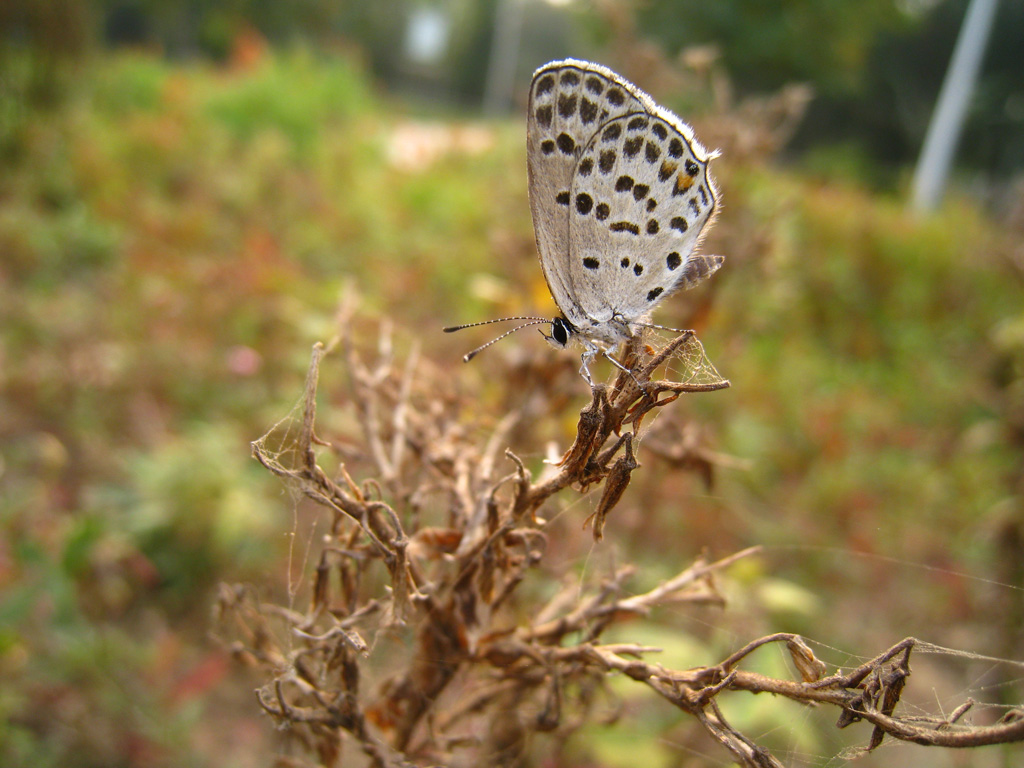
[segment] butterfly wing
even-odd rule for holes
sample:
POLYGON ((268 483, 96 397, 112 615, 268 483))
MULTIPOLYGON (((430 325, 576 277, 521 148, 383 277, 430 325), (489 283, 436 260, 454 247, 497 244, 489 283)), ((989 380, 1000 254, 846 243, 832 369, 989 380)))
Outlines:
POLYGON ((608 120, 582 150, 570 187, 569 216, 569 282, 573 296, 584 313, 599 324, 617 316, 630 323, 643 317, 662 299, 679 287, 690 287, 714 272, 723 261, 722 257, 700 257, 693 254, 705 228, 716 212, 716 193, 707 169, 710 156, 694 139, 690 128, 670 112, 647 100, 646 109, 608 120))
POLYGON ((578 327, 591 322, 587 310, 579 303, 574 286, 570 261, 570 205, 571 189, 579 157, 601 126, 611 120, 645 109, 638 97, 639 92, 608 69, 594 64, 570 59, 552 62, 537 70, 532 81, 528 108, 527 151, 530 201, 540 261, 551 294, 559 308, 573 325, 578 327))

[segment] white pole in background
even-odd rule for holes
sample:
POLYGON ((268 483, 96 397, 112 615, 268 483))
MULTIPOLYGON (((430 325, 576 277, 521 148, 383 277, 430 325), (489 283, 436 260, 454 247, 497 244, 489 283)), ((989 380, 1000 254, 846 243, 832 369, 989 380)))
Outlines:
POLYGON ((911 204, 914 211, 922 213, 934 210, 942 197, 971 96, 973 92, 995 15, 997 0, 971 0, 942 87, 925 139, 913 179, 911 204))
POLYGON ((498 0, 495 12, 495 19, 490 59, 488 65, 483 106, 485 114, 492 116, 505 114, 510 106, 514 89, 523 17, 522 0, 498 0))

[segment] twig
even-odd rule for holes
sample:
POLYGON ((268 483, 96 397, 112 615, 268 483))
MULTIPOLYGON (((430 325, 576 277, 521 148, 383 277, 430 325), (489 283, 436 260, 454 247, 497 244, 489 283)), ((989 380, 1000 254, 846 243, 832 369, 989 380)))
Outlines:
MULTIPOLYGON (((222 587, 218 614, 234 657, 265 667, 270 682, 258 693, 258 704, 324 763, 337 762, 342 736, 355 742, 374 766, 504 763, 520 762, 530 734, 548 734, 558 741, 596 718, 594 703, 612 676, 624 674, 690 716, 743 767, 776 768, 780 762, 723 718, 718 698, 739 693, 772 693, 798 702, 836 707, 839 728, 865 722, 872 728, 865 750, 877 748, 884 737, 951 748, 1024 740, 1024 716, 1016 709, 994 726, 964 725, 969 700, 947 717, 923 718, 898 713, 917 641, 910 637, 855 668, 825 676, 826 667, 799 635, 781 632, 749 641, 715 665, 674 671, 649 661, 658 649, 638 643, 601 643, 602 634, 613 625, 653 616, 659 605, 726 603, 716 584, 728 567, 761 551, 755 546, 710 562, 705 556, 642 594, 629 594, 628 585, 638 567, 625 563, 598 585, 572 578, 548 597, 549 567, 538 585, 530 577, 559 549, 543 510, 556 493, 605 484, 593 515, 595 539, 614 531, 610 514, 629 494, 643 446, 645 416, 686 394, 726 387, 689 331, 649 356, 637 340, 626 352, 633 373, 620 372, 611 387, 597 384, 579 415, 575 438, 551 473, 536 482, 525 460, 504 445, 509 435, 533 427, 533 413, 521 408, 502 417, 489 431, 469 425, 454 396, 442 389, 450 377, 431 378, 416 350, 402 363, 395 360, 391 330, 382 327, 376 353, 367 363, 346 326, 339 339, 348 368, 348 401, 359 431, 358 440, 325 441, 316 436, 316 394, 324 347, 314 346, 296 430, 289 420, 253 445, 255 459, 299 493, 330 511, 330 526, 310 567, 314 569, 307 611, 257 600, 252 589, 222 587), (745 668, 750 656, 766 645, 786 646, 798 675, 797 680, 766 677, 745 668), (650 380, 670 360, 682 360, 692 381, 650 380), (333 450, 342 460, 331 476, 318 464, 318 451, 333 450), (503 451, 509 474, 496 480, 503 451)), ((701 473, 727 461, 684 430, 684 445, 659 443, 659 453, 701 473)))

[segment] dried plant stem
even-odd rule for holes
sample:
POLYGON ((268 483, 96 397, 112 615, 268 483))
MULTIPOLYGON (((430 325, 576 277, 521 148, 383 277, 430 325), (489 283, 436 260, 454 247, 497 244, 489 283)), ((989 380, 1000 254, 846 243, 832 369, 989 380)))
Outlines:
POLYGON ((524 411, 504 414, 482 440, 474 440, 455 399, 430 377, 416 352, 397 363, 389 330, 383 329, 374 360, 368 364, 350 336, 340 339, 348 371, 348 394, 359 433, 347 439, 333 480, 318 463, 317 448, 336 445, 317 437, 315 399, 323 346, 314 347, 298 429, 286 422, 253 445, 253 456, 291 487, 331 512, 331 523, 314 568, 307 611, 261 602, 248 589, 223 587, 219 609, 235 655, 267 669, 272 681, 259 692, 260 707, 291 730, 325 764, 337 764, 346 738, 358 746, 373 766, 519 764, 536 732, 564 738, 591 720, 594 696, 611 675, 624 675, 641 683, 690 716, 742 766, 780 766, 775 758, 727 722, 717 702, 729 692, 773 693, 802 703, 835 706, 841 728, 865 720, 873 729, 866 749, 874 749, 885 737, 942 747, 976 746, 1024 740, 1024 719, 1017 712, 989 727, 960 724, 969 701, 946 720, 902 717, 895 711, 909 676, 914 639, 906 639, 855 669, 826 676, 824 665, 797 634, 775 634, 754 640, 713 666, 674 671, 645 661, 657 649, 638 644, 600 642, 606 629, 676 603, 725 606, 715 578, 736 562, 759 552, 756 546, 711 562, 703 557, 642 594, 629 594, 626 585, 637 569, 627 564, 582 596, 576 583, 535 606, 521 588, 547 556, 548 532, 539 512, 562 490, 604 485, 592 519, 594 537, 600 540, 612 510, 627 496, 646 415, 675 401, 681 394, 728 387, 724 380, 651 380, 657 369, 685 352, 692 364, 704 354, 689 331, 650 355, 637 342, 626 353, 632 373, 620 372, 611 386, 594 385, 588 405, 581 410, 574 442, 551 473, 536 482, 526 463, 505 446, 509 435, 525 423, 524 411), (748 656, 764 646, 784 643, 801 680, 775 679, 743 669, 748 656), (401 639, 386 657, 381 656, 385 638, 401 639), (358 485, 354 468, 369 479, 358 485))

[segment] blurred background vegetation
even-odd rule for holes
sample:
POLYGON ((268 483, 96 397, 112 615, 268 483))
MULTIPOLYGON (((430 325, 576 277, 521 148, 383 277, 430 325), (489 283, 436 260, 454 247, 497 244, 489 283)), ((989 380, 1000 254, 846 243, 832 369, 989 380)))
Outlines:
MULTIPOLYGON (((6 0, 0 12, 0 763, 14 766, 270 765, 274 734, 256 713, 253 686, 207 635, 215 585, 245 579, 271 591, 285 589, 294 510, 250 457, 248 444, 287 411, 300 391, 310 344, 331 336, 334 306, 346 284, 358 291, 368 314, 389 317, 459 378, 483 380, 487 366, 454 367, 468 342, 432 332, 442 324, 552 309, 534 255, 525 176, 523 98, 535 66, 568 55, 600 61, 631 78, 694 123, 704 143, 725 150, 715 167, 725 206, 706 247, 728 256, 699 329, 710 356, 734 387, 688 406, 718 450, 744 462, 718 473, 713 492, 652 462, 655 505, 609 522, 610 543, 668 573, 706 547, 718 555, 751 543, 768 545, 762 561, 737 575, 736 609, 752 618, 742 635, 717 636, 697 610, 675 619, 709 649, 733 647, 767 630, 799 631, 854 658, 911 635, 984 654, 1023 658, 1024 590, 1024 185, 1024 4, 1002 2, 944 206, 928 218, 905 211, 906 187, 966 6, 962 0, 874 0, 858 3, 650 0, 631 2, 440 0, 436 2, 6 0), (490 67, 495 50, 512 51, 508 90, 490 67), (773 109, 803 118, 773 134, 773 109)), ((1019 702, 1019 687, 968 664, 925 671, 947 711, 968 694, 989 702, 1019 702)), ((826 723, 819 733, 788 732, 795 764, 822 765, 843 746, 826 723)), ((656 764, 678 764, 679 722, 661 715, 642 720, 656 764)), ((906 765, 1012 765, 1020 750, 953 758, 901 748, 906 765)), ((590 748, 597 765, 636 765, 635 727, 590 748)), ((734 715, 773 730, 785 726, 757 700, 734 715)), ((555 353, 525 335, 494 355, 555 353)), ((657 318, 671 325, 687 299, 668 300, 657 318)), ((566 405, 566 438, 578 405, 566 405)))

